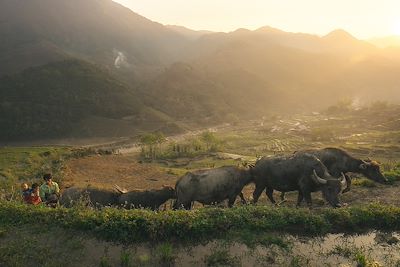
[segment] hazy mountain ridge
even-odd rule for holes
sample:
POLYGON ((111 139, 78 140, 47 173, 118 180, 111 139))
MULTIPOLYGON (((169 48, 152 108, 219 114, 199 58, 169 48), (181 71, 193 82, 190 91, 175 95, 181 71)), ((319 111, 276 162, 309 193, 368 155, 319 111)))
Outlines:
POLYGON ((323 37, 308 34, 296 33, 289 33, 269 27, 265 27, 254 31, 243 29, 230 33, 216 33, 203 36, 194 45, 199 47, 200 55, 192 61, 200 64, 209 71, 218 72, 232 68, 244 70, 268 81, 269 87, 289 97, 283 100, 293 104, 293 108, 299 107, 320 108, 342 98, 358 97, 366 101, 381 100, 392 100, 396 101, 400 98, 393 88, 399 87, 400 83, 396 77, 399 73, 399 50, 382 50, 364 41, 359 40, 342 30, 336 30, 323 37), (312 100, 313 96, 319 101, 312 100))
MULTIPOLYGON (((20 0, 5 0, 0 3, 0 16, 3 20, 0 24, 0 31, 5 41, 1 46, 0 58, 7 58, 7 55, 18 55, 26 45, 34 45, 45 42, 54 48, 48 50, 48 54, 54 54, 54 50, 59 50, 71 55, 81 57, 87 60, 110 66, 115 66, 120 55, 120 67, 132 69, 131 74, 140 75, 143 70, 157 68, 174 61, 181 45, 184 45, 187 39, 182 35, 165 27, 159 23, 153 22, 110 0, 71 0, 67 1, 39 0, 24 1, 20 0)), ((20 66, 8 70, 5 66, 0 74, 8 73, 36 65, 36 62, 21 62, 20 66)), ((43 60, 44 64, 55 60, 53 56, 47 60, 43 60)), ((5 61, 3 65, 8 66, 9 62, 5 61)))
POLYGON ((203 124, 208 124, 237 121, 239 119, 251 118, 257 113, 261 116, 264 114, 265 106, 269 105, 268 110, 272 109, 271 105, 280 93, 273 90, 266 81, 255 75, 242 69, 235 69, 231 68, 218 72, 210 71, 199 64, 175 63, 163 73, 145 87, 147 94, 145 103, 163 112, 176 119, 192 123, 203 124))
POLYGON ((88 133, 92 135, 127 135, 139 132, 158 129, 180 130, 176 122, 197 126, 261 117, 267 114, 307 111, 321 109, 343 98, 360 98, 365 101, 382 100, 400 100, 396 90, 400 87, 399 75, 400 49, 393 48, 381 49, 369 43, 355 38, 343 30, 335 30, 323 37, 304 33, 292 33, 266 26, 253 31, 241 29, 228 33, 197 31, 177 26, 165 26, 149 20, 110 0, 29 0, 5 0, 0 3, 0 34, 6 38, 0 44, 0 76, 12 73, 17 74, 3 78, 0 88, 2 113, 7 115, 3 121, 11 130, 1 138, 30 136, 34 138, 65 136, 73 132, 77 136, 88 133), (57 126, 57 122, 64 115, 67 119, 64 126, 57 126), (82 118, 76 119, 77 104, 81 109, 82 118), (51 101, 57 104, 47 110, 45 105, 51 101), (57 117, 47 116, 53 107, 57 117), (50 130, 46 130, 46 123, 55 126, 50 130), (27 101, 27 96, 34 96, 32 101, 27 101), (13 87, 17 93, 10 97, 13 87))
POLYGON ((195 40, 206 34, 210 34, 213 33, 212 31, 200 30, 199 31, 190 29, 182 26, 176 25, 166 25, 167 28, 172 30, 178 33, 183 35, 188 38, 192 40, 195 40))
POLYGON ((391 36, 372 38, 367 41, 374 45, 381 48, 396 47, 400 47, 400 36, 398 35, 394 35, 396 36, 391 36))

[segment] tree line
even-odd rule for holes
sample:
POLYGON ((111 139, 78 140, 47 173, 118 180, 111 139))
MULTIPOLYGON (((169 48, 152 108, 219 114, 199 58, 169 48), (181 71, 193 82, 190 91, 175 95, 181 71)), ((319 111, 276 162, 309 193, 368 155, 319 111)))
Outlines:
POLYGON ((181 142, 168 141, 162 132, 150 133, 145 134, 140 137, 141 157, 148 160, 163 159, 167 159, 183 157, 193 157, 203 153, 219 151, 223 145, 221 140, 217 138, 215 134, 209 131, 205 131, 198 137, 194 137, 186 139, 181 142))

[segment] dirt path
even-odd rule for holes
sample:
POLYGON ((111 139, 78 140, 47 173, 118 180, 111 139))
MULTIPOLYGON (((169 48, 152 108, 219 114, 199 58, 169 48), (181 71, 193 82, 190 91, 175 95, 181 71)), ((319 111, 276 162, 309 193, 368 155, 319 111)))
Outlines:
POLYGON ((158 166, 151 164, 141 164, 134 155, 126 156, 128 155, 111 155, 109 156, 94 156, 71 160, 67 162, 64 177, 64 187, 68 187, 73 185, 78 186, 85 186, 90 185, 109 188, 116 184, 129 190, 136 189, 160 188, 163 184, 174 186, 176 180, 175 176, 167 174, 167 172, 158 166))

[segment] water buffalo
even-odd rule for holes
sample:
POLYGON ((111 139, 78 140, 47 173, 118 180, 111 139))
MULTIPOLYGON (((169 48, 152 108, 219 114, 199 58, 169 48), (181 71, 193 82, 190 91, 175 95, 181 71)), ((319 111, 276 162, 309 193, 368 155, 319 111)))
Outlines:
POLYGON ((149 208, 155 210, 159 208, 161 204, 165 203, 167 200, 176 198, 175 192, 174 188, 164 185, 162 189, 141 190, 137 190, 126 192, 120 192, 122 193, 118 199, 118 204, 123 207, 128 209, 133 208, 149 208))
POLYGON ((238 195, 245 201, 242 193, 241 192, 244 186, 254 181, 253 180, 251 168, 245 169, 233 166, 225 166, 220 168, 200 170, 193 172, 189 172, 180 178, 177 182, 175 187, 177 198, 174 207, 176 208, 183 207, 190 210, 193 201, 197 201, 203 204, 210 204, 219 203, 228 198, 228 206, 232 207, 238 195))
POLYGON ((60 202, 61 206, 70 207, 78 203, 83 203, 87 205, 92 205, 95 207, 99 207, 117 205, 119 197, 120 197, 120 193, 112 190, 87 187, 88 188, 71 187, 64 190, 61 195, 60 202))
POLYGON ((335 177, 339 178, 343 172, 346 178, 347 184, 346 191, 350 191, 351 182, 351 178, 345 174, 349 172, 357 173, 361 174, 370 179, 376 182, 384 184, 388 181, 381 172, 380 168, 378 163, 374 161, 358 159, 350 155, 345 151, 341 149, 337 148, 326 148, 322 149, 307 150, 295 152, 295 154, 305 154, 303 153, 311 154, 315 156, 322 161, 325 166, 327 167, 330 174, 335 177))
POLYGON ((264 157, 256 162, 253 172, 256 187, 253 193, 253 202, 256 203, 263 190, 266 189, 266 194, 272 203, 276 203, 273 197, 273 189, 282 192, 295 191, 299 192, 297 204, 299 207, 304 197, 309 207, 312 207, 311 192, 322 191, 323 196, 328 203, 332 206, 337 207, 341 206, 339 202, 338 195, 342 191, 342 187, 346 184, 344 177, 339 180, 331 176, 323 163, 313 155, 304 153, 287 156, 264 157))

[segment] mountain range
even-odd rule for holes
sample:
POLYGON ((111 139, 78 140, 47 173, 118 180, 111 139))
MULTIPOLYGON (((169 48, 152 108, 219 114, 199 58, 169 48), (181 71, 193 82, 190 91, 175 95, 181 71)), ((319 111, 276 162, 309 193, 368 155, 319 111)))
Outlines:
POLYGON ((369 42, 357 39, 343 30, 336 30, 322 37, 310 34, 285 32, 271 27, 263 27, 253 31, 241 29, 228 33, 218 33, 206 31, 195 31, 179 26, 163 25, 149 20, 110 0, 1 0, 0 5, 0 98, 0 120, 4 126, 0 134, 1 141, 14 140, 75 137, 110 137, 129 136, 149 131, 178 132, 188 128, 205 126, 238 120, 260 118, 266 115, 309 111, 322 109, 344 98, 356 98, 363 101, 387 100, 399 102, 400 47, 381 48, 369 42))

